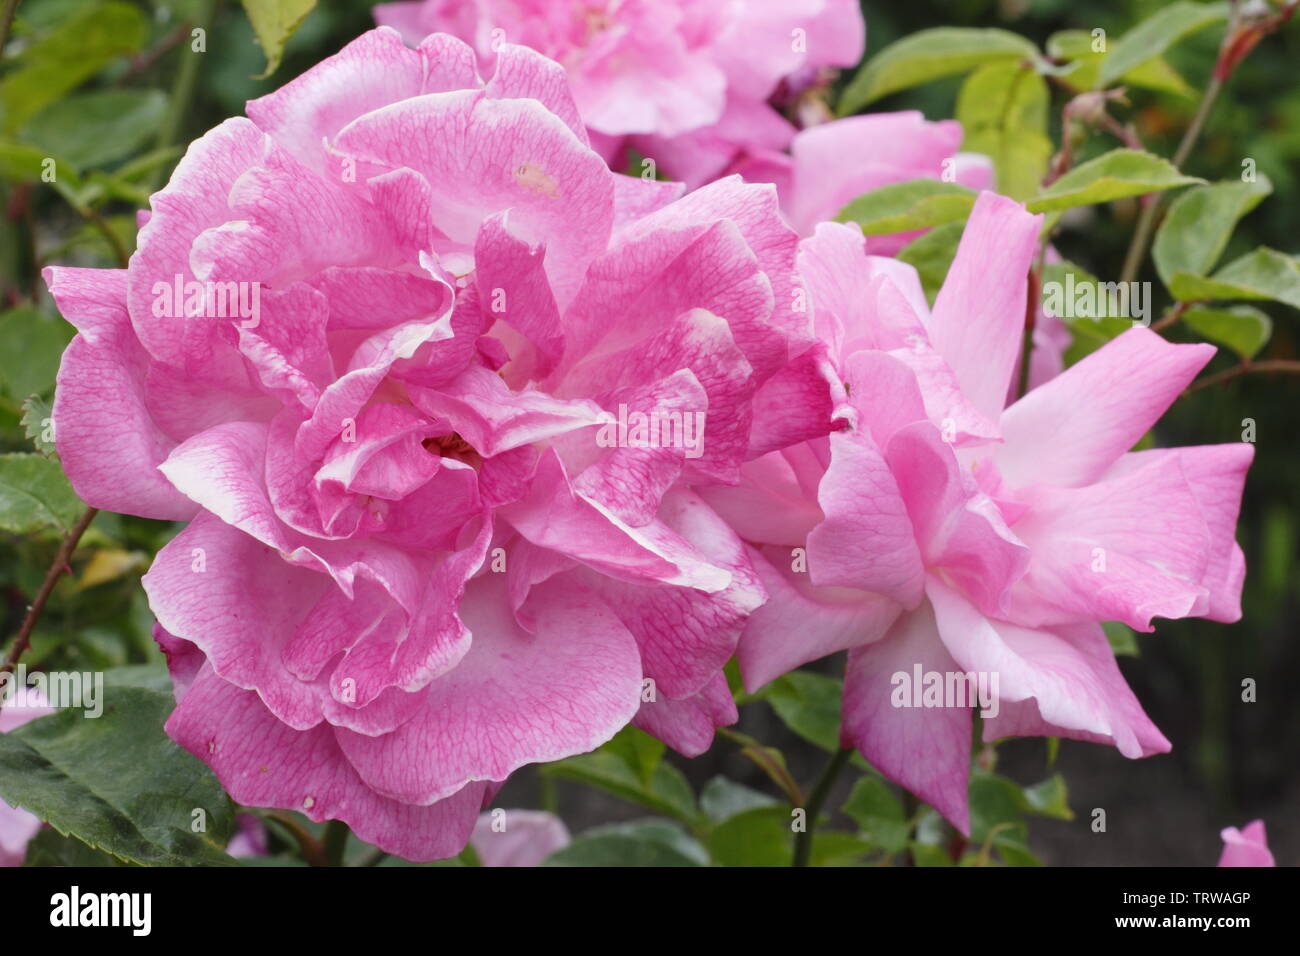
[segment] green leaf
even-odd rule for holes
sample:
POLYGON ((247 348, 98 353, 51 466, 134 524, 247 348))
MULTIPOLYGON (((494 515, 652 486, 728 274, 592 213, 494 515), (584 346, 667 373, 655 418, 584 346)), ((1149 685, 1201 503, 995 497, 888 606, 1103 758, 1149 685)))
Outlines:
POLYGON ((940 846, 914 842, 910 847, 915 865, 919 867, 950 867, 954 865, 953 861, 947 849, 940 846))
POLYGON ((758 697, 767 701, 790 730, 804 739, 829 752, 839 750, 839 727, 841 707, 842 687, 839 680, 807 671, 795 670, 775 680, 760 691, 758 697))
POLYGON ((838 105, 839 115, 849 114, 886 95, 950 75, 962 73, 987 63, 1002 60, 1036 59, 1039 51, 1032 42, 1014 33, 1002 30, 941 27, 913 33, 891 44, 863 65, 847 86, 838 105))
POLYGON ((791 810, 785 806, 766 806, 748 810, 732 816, 712 829, 708 839, 708 849, 714 863, 724 866, 753 866, 758 867, 787 866, 791 863, 793 838, 791 810))
POLYGON ((39 453, 46 457, 56 457, 56 450, 53 438, 51 402, 33 393, 22 404, 22 415, 20 422, 26 437, 31 440, 39 453))
POLYGON ((716 776, 708 781, 700 795, 700 807, 708 818, 717 824, 732 816, 755 808, 775 805, 777 801, 768 795, 721 776, 716 776))
POLYGON ((698 822, 699 814, 691 787, 684 777, 675 767, 662 762, 658 764, 648 785, 643 782, 638 774, 619 754, 599 750, 592 753, 573 757, 544 766, 541 772, 599 788, 620 798, 641 805, 691 824, 698 822))
POLYGON ((1100 87, 1109 87, 1131 70, 1156 57, 1163 55, 1165 51, 1186 37, 1213 23, 1226 19, 1229 5, 1225 3, 1212 3, 1176 2, 1162 7, 1152 16, 1142 21, 1123 35, 1109 51, 1101 67, 1098 83, 1100 87))
POLYGON ((23 866, 32 867, 116 867, 124 865, 116 857, 90 847, 74 837, 63 835, 52 829, 42 829, 27 845, 23 866))
POLYGON ((1266 345, 1272 335, 1272 321, 1269 316, 1257 308, 1247 305, 1237 305, 1221 308, 1192 308, 1183 315, 1183 322, 1190 328, 1211 342, 1228 347, 1241 356, 1243 360, 1251 360, 1266 345))
POLYGON ((1095 204, 1205 182, 1199 178, 1182 175, 1169 161, 1150 153, 1129 149, 1116 149, 1070 170, 1026 205, 1030 212, 1046 212, 1078 206, 1095 204))
POLYGON ((816 867, 831 866, 861 866, 864 858, 870 855, 874 848, 871 843, 856 835, 844 832, 819 828, 814 835, 809 864, 816 867))
POLYGON ((80 169, 111 163, 131 155, 156 135, 167 108, 167 96, 159 90, 108 89, 64 98, 49 105, 27 123, 22 137, 25 142, 63 157, 80 169))
MULTIPOLYGON (((1069 67, 1056 74, 1078 90, 1099 89, 1102 63, 1107 59, 1107 52, 1093 50, 1093 38, 1090 31, 1078 30, 1065 30, 1052 35, 1045 44, 1050 57, 1069 61, 1069 67)), ((1183 78, 1161 57, 1155 57, 1126 73, 1120 80, 1124 84, 1189 97, 1194 92, 1183 78)))
POLYGON ((932 229, 908 244, 897 254, 896 258, 916 268, 924 291, 930 304, 933 305, 953 260, 965 227, 965 222, 952 222, 932 229))
POLYGON ((1169 288, 1174 297, 1183 301, 1198 301, 1235 299, 1280 301, 1300 310, 1300 262, 1295 258, 1265 247, 1261 247, 1223 267, 1210 278, 1197 277, 1182 273, 1174 277, 1169 288))
POLYGON ((567 846, 554 853, 543 862, 542 866, 573 866, 630 867, 641 866, 666 867, 708 866, 709 858, 703 847, 674 824, 660 820, 643 820, 594 828, 583 833, 567 846))
POLYGON ((0 386, 14 401, 20 401, 33 394, 48 394, 53 388, 62 353, 74 334, 70 326, 58 319, 47 316, 31 306, 19 306, 0 315, 0 386))
POLYGON ((601 747, 602 751, 613 753, 619 756, 640 781, 643 787, 649 787, 652 783, 655 771, 666 749, 662 742, 639 729, 629 725, 619 732, 616 736, 601 747))
POLYGON ((1121 622, 1104 622, 1102 626, 1113 653, 1117 656, 1139 656, 1139 649, 1135 634, 1131 628, 1121 622))
POLYGON ((1157 270, 1166 286, 1170 286, 1178 275, 1206 276, 1219 260, 1239 220, 1257 206, 1272 190, 1271 181, 1261 175, 1254 183, 1231 181, 1211 184, 1188 190, 1173 202, 1155 238, 1152 251, 1157 270))
POLYGON ((65 533, 76 523, 84 508, 69 484, 58 463, 41 455, 24 453, 0 454, 0 530, 23 535, 52 526, 65 533))
POLYGON ((147 41, 148 23, 139 7, 118 0, 110 0, 84 9, 66 20, 20 55, 18 68, 0 80, 0 109, 4 117, 4 130, 10 134, 42 109, 99 72, 112 58, 138 53, 147 41))
POLYGON ((80 710, 69 709, 32 721, 0 737, 0 799, 29 810, 62 834, 74 836, 93 848, 104 850, 125 861, 146 865, 238 864, 223 851, 233 824, 234 808, 207 766, 166 737, 162 725, 175 704, 170 693, 127 687, 108 693, 101 717, 89 718, 80 710), (204 811, 207 832, 191 832, 196 809, 204 811))
POLYGON ((1015 62, 998 62, 982 66, 965 80, 958 97, 956 116, 964 131, 963 150, 985 154, 993 159, 998 191, 1017 200, 1025 200, 1038 192, 1052 152, 1052 143, 1046 132, 1050 97, 1046 81, 1032 69, 1015 62))
POLYGON ((1058 773, 1036 784, 1023 789, 1023 795, 1031 811, 1040 816, 1067 821, 1074 819, 1074 813, 1070 809, 1068 803, 1068 791, 1064 778, 1058 773))
POLYGON ((931 179, 918 179, 877 188, 853 199, 837 215, 836 222, 857 222, 865 235, 881 235, 916 230, 967 218, 976 197, 975 192, 963 186, 931 179))
POLYGON ((857 781, 848 799, 840 809, 855 822, 874 846, 892 855, 905 849, 909 841, 911 828, 902 804, 884 781, 874 776, 864 776, 857 781))
POLYGON ((316 4, 316 0, 241 0, 267 60, 266 70, 256 78, 263 79, 274 73, 279 66, 285 45, 316 4))
POLYGON ((63 158, 48 155, 46 151, 21 143, 0 141, 0 179, 14 183, 57 182, 67 184, 75 188, 81 181, 73 166, 63 158))

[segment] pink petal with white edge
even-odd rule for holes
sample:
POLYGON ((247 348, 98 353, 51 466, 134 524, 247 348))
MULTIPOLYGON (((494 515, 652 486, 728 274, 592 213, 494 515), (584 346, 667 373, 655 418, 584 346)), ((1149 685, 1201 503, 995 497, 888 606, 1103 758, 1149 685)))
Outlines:
POLYGON ((1128 330, 1056 377, 1025 395, 1002 415, 1001 426, 1004 444, 996 450, 996 462, 1003 477, 1012 487, 1038 483, 1076 487, 1096 479, 1145 434, 1214 354, 1214 347, 1206 344, 1175 345, 1148 329, 1139 327, 1128 330))
POLYGON ((689 588, 631 584, 591 572, 582 576, 584 583, 603 598, 617 618, 637 639, 644 675, 655 680, 661 695, 678 700, 697 693, 717 675, 734 652, 747 617, 765 602, 767 595, 739 537, 695 494, 678 489, 665 496, 659 515, 661 521, 696 547, 717 566, 732 574, 728 588, 712 594, 689 588))
POLYGON ((1170 745, 1145 714, 1120 673, 1101 627, 1093 624, 1063 626, 1052 631, 1034 630, 987 618, 959 595, 933 579, 927 588, 942 640, 961 670, 997 676, 998 716, 985 719, 985 739, 1016 735, 1058 735, 1113 744, 1126 757, 1135 758, 1169 751, 1170 745))
POLYGON ((485 785, 473 782, 447 799, 422 807, 385 798, 364 783, 347 760, 336 739, 336 731, 323 724, 307 731, 295 730, 273 716, 255 695, 224 682, 209 668, 200 673, 164 726, 169 736, 213 768, 224 788, 236 802, 246 806, 271 807, 297 811, 318 822, 330 819, 344 820, 359 839, 418 863, 457 855, 467 842, 483 800, 485 785))
MULTIPOLYGON (((113 293, 119 305, 105 305, 86 332, 75 336, 63 356, 58 374, 52 418, 62 466, 79 498, 94 507, 161 520, 187 520, 197 508, 157 470, 176 445, 153 421, 146 404, 146 386, 151 360, 136 338, 125 312, 125 272, 113 274, 102 291, 113 293)), ((83 307, 66 307, 65 270, 47 270, 46 276, 59 307, 84 315, 83 307)))
POLYGON ((338 730, 339 743, 367 784, 378 792, 409 803, 424 804, 449 796, 475 780, 502 780, 524 764, 550 761, 589 751, 612 737, 636 713, 641 686, 640 662, 635 642, 598 600, 568 585, 551 583, 534 589, 528 600, 536 627, 531 635, 518 628, 511 615, 503 576, 490 574, 477 579, 467 591, 460 609, 474 637, 471 649, 457 667, 428 686, 423 710, 392 733, 376 739, 338 730))
POLYGON ((945 676, 960 670, 940 638, 934 611, 928 602, 899 618, 882 640, 851 649, 845 675, 841 737, 844 745, 856 747, 872 766, 934 807, 962 833, 969 834, 968 785, 971 744, 972 707, 968 706, 917 706, 909 685, 918 669, 922 675, 933 673, 945 676))
POLYGON ((1216 621, 1231 623, 1241 618, 1241 593, 1245 571, 1244 556, 1235 535, 1247 471, 1254 457, 1254 444, 1244 443, 1148 450, 1124 455, 1104 478, 1116 477, 1129 470, 1138 470, 1151 460, 1176 455, 1191 490, 1198 502, 1210 536, 1209 560, 1200 583, 1209 590, 1209 607, 1203 616, 1216 621))
MULTIPOLYGON (((1199 499, 1181 465, 1184 456, 1174 453, 1140 458, 1139 463, 1113 478, 1081 488, 1037 486, 1022 493, 1020 499, 1030 509, 1016 524, 1016 531, 1034 555, 1025 578, 1012 594, 1010 619, 1032 626, 1083 620, 1121 621, 1139 630, 1152 630, 1152 617, 1175 618, 1207 611, 1210 592, 1204 584, 1215 544, 1199 499)), ((1220 551, 1226 571, 1229 553, 1225 547, 1220 551)))
POLYGON ((887 598, 850 589, 813 587, 806 573, 792 568, 795 558, 788 549, 769 547, 760 552, 750 548, 751 560, 769 597, 766 603, 750 615, 736 652, 746 690, 752 693, 784 673, 838 651, 879 640, 899 616, 901 607, 887 598))

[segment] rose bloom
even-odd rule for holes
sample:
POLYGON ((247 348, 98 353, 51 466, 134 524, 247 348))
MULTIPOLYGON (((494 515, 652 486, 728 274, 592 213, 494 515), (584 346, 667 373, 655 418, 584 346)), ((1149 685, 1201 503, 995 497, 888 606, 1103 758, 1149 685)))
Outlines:
POLYGON ((771 416, 784 401, 787 360, 811 344, 809 314, 796 310, 795 235, 780 219, 774 189, 730 178, 679 199, 681 186, 616 175, 590 147, 560 66, 523 47, 502 45, 485 82, 473 49, 443 34, 409 50, 394 31, 380 27, 194 142, 146 215, 128 270, 49 269, 45 277, 62 312, 80 330, 63 357, 54 412, 59 453, 74 488, 91 506, 188 524, 158 555, 144 582, 178 693, 167 733, 210 765, 236 801, 346 821, 360 838, 415 861, 449 857, 463 848, 484 802, 515 768, 591 750, 632 720, 687 754, 700 753, 736 711, 722 674, 745 619, 766 597, 740 541, 692 489, 737 480, 743 460, 781 445, 802 415, 771 416), (659 442, 622 427, 629 416, 654 414, 678 429, 659 442))
POLYGON ((797 129, 768 102, 776 94, 791 100, 830 68, 856 65, 864 49, 865 27, 857 0, 463 0, 406 1, 376 5, 376 22, 398 28, 411 45, 433 32, 446 31, 470 42, 487 62, 503 40, 528 46, 565 65, 577 106, 599 150, 616 166, 622 166, 625 146, 654 159, 660 171, 694 188, 716 178, 745 151, 785 149, 797 129))
POLYGON ((771 600, 749 619, 737 654, 745 685, 751 691, 804 663, 848 648, 841 737, 876 767, 932 805, 965 833, 972 719, 971 699, 929 702, 906 689, 917 675, 980 675, 997 695, 982 724, 985 741, 1011 736, 1058 736, 1110 743, 1130 758, 1166 751, 1170 744, 1145 715, 1117 667, 1101 623, 1114 620, 1150 632, 1154 617, 1238 620, 1244 561, 1233 534, 1253 445, 1242 443, 1130 452, 1215 352, 1210 345, 1173 345, 1146 328, 1134 328, 1005 408, 1023 337, 1027 276, 1042 222, 1008 199, 985 192, 977 200, 945 282, 931 310, 910 265, 869 255, 858 227, 824 222, 800 247, 799 266, 811 296, 820 345, 795 362, 811 400, 824 400, 834 427, 827 434, 748 462, 739 486, 704 490, 707 499, 749 543, 771 600))

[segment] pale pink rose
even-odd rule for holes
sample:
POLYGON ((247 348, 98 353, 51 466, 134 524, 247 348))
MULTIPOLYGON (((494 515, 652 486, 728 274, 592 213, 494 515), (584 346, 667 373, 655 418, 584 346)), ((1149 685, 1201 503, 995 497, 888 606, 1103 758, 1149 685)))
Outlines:
MULTIPOLYGON (((21 866, 25 857, 27 844, 40 830, 42 823, 36 816, 24 809, 12 807, 0 798, 0 867, 12 867, 21 866)), ((47 698, 36 688, 20 687, 0 712, 0 732, 9 732, 35 718, 54 713, 55 709, 49 706, 47 698)))
POLYGON ((1146 716, 1122 677, 1099 623, 1116 620, 1149 632, 1154 617, 1202 616, 1224 622, 1238 619, 1244 563, 1233 534, 1252 446, 1247 443, 1129 452, 1214 353, 1208 345, 1172 345, 1146 328, 1136 328, 1003 409, 1022 341, 1028 271, 1042 220, 1008 199, 983 192, 978 199, 944 286, 931 311, 912 268, 895 260, 869 256, 857 226, 824 223, 801 246, 799 268, 813 299, 820 346, 798 363, 807 395, 815 402, 817 377, 827 383, 833 431, 744 465, 740 486, 705 490, 704 496, 752 546, 770 601, 749 620, 737 656, 750 691, 808 661, 848 648, 842 736, 877 768, 930 803, 964 832, 968 826, 967 789, 971 731, 971 706, 897 706, 892 696, 920 674, 981 673, 997 679, 997 714, 983 720, 984 738, 1046 734, 1109 743, 1131 758, 1166 751, 1170 745, 1146 716))
POLYGON ((562 820, 548 812, 519 809, 485 811, 478 819, 470 839, 481 865, 485 867, 537 867, 553 853, 569 844, 571 836, 562 820))
POLYGON ((1225 828, 1220 832, 1224 847, 1217 867, 1276 867, 1273 855, 1268 847, 1264 821, 1255 820, 1241 829, 1230 827, 1225 828))
POLYGON ((62 463, 82 499, 101 508, 189 523, 158 555, 144 581, 179 697, 167 732, 210 765, 237 802, 345 820, 362 839, 414 860, 451 857, 465 845, 482 804, 515 768, 594 749, 633 719, 688 755, 707 748, 714 727, 737 716, 720 674, 746 618, 766 597, 739 539, 691 489, 736 479, 754 441, 784 442, 814 409, 750 436, 756 412, 780 400, 784 366, 812 343, 809 315, 797 308, 794 233, 780 221, 774 189, 728 178, 680 199, 680 186, 614 174, 590 147, 560 67, 527 48, 503 45, 485 82, 470 46, 441 34, 410 50, 392 29, 378 28, 195 142, 151 207, 128 270, 48 269, 47 280, 62 313, 81 330, 63 357, 54 412, 62 463), (618 437, 624 411, 704 428, 701 436, 678 427, 659 448, 618 437), (232 283, 194 301, 184 317, 164 303, 177 281, 232 283), (258 293, 257 321, 220 316, 219 291, 258 293))
MULTIPOLYGON (((850 201, 867 192, 886 186, 918 179, 946 180, 977 190, 992 188, 993 174, 991 160, 979 154, 959 152, 963 136, 960 124, 953 120, 929 122, 917 111, 850 116, 800 131, 790 144, 789 153, 759 150, 748 152, 729 169, 752 182, 772 182, 778 187, 783 213, 799 234, 809 236, 818 223, 833 220, 850 201)), ((867 237, 867 251, 881 255, 894 255, 920 232, 867 237)))
POLYGON ((768 102, 780 88, 789 96, 795 87, 815 81, 820 70, 854 65, 864 52, 865 28, 857 0, 456 0, 405 1, 375 6, 376 22, 397 28, 413 46, 429 33, 447 31, 473 44, 486 63, 503 41, 529 46, 565 65, 580 114, 604 156, 619 167, 626 145, 655 160, 660 171, 695 188, 717 177, 744 152, 785 149, 796 129, 768 102))

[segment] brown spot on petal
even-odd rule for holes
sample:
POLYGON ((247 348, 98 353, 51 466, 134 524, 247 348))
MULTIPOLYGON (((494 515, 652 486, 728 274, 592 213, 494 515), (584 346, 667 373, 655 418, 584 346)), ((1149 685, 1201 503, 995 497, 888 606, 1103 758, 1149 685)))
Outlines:
POLYGON ((540 195, 554 198, 559 196, 558 183, 541 167, 531 162, 527 162, 522 164, 514 170, 514 177, 517 183, 530 191, 540 195))

